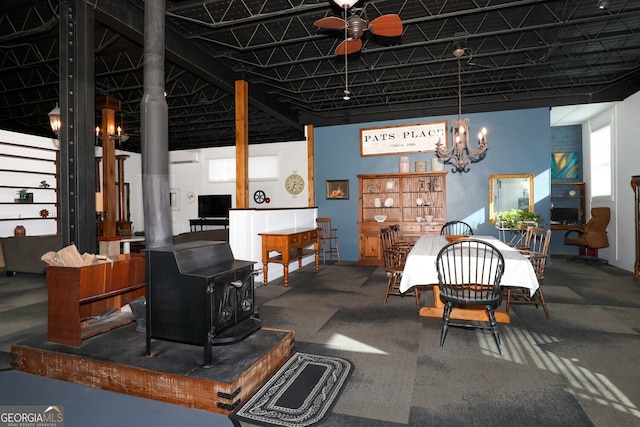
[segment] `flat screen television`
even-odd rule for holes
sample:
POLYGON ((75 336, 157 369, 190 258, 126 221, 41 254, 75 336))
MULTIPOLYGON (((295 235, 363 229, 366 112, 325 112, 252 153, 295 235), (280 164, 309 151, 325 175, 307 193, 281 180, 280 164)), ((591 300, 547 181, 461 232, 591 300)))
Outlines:
POLYGON ((198 218, 228 218, 229 216, 228 212, 232 205, 232 200, 231 195, 198 195, 198 218))

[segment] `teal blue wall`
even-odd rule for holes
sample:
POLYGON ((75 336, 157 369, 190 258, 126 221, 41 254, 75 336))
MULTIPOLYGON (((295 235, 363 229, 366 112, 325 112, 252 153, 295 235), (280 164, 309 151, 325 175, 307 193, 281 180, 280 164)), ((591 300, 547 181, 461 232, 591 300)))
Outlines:
MULTIPOLYGON (((495 228, 488 222, 489 208, 489 178, 490 174, 535 173, 535 210, 543 215, 547 225, 549 220, 550 162, 550 121, 548 108, 462 115, 470 119, 470 133, 475 136, 481 127, 487 127, 489 146, 486 156, 482 161, 472 164, 468 173, 452 173, 447 165, 447 213, 448 219, 461 219, 471 224, 478 235, 497 235, 495 228)), ((334 227, 338 228, 341 259, 354 261, 358 259, 358 236, 357 232, 358 210, 358 174, 398 172, 399 155, 361 157, 359 136, 360 128, 388 126, 405 123, 417 123, 444 120, 451 121, 455 116, 438 116, 403 120, 314 128, 315 183, 316 203, 319 209, 319 215, 332 217, 334 227), (350 200, 326 200, 326 180, 349 179, 350 200)), ((435 157, 435 153, 409 154, 413 171, 416 160, 426 160, 430 171, 431 158, 435 157)))

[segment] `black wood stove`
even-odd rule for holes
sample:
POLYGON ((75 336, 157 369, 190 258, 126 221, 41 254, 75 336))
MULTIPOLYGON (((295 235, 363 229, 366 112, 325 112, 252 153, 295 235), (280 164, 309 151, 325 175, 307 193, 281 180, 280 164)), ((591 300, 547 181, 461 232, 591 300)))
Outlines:
POLYGON ((209 367, 212 362, 212 346, 232 343, 248 337, 261 327, 254 296, 254 261, 235 260, 228 242, 219 241, 196 241, 146 250, 146 305, 147 315, 146 334, 147 354, 151 355, 151 339, 158 339, 204 346, 204 364, 209 367))

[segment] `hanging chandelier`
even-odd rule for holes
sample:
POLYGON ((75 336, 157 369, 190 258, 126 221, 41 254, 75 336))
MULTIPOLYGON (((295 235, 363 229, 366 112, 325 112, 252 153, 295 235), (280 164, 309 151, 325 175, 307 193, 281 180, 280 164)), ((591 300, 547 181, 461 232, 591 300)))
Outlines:
POLYGON ((488 131, 484 126, 478 135, 478 144, 476 148, 471 147, 469 140, 469 126, 470 122, 468 118, 462 118, 461 110, 462 102, 462 89, 461 66, 460 58, 464 53, 464 49, 460 47, 454 50, 453 55, 457 58, 458 74, 458 118, 452 120, 451 133, 452 146, 448 149, 439 139, 436 145, 436 153, 439 158, 443 159, 445 163, 451 164, 453 168, 453 172, 468 172, 470 164, 478 161, 484 158, 488 143, 486 136, 488 131))

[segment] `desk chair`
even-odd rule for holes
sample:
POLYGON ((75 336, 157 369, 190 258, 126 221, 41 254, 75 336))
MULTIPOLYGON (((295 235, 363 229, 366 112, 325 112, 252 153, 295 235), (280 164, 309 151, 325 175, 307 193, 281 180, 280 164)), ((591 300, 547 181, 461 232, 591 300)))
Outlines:
POLYGON ((571 228, 565 232, 564 241, 564 245, 574 245, 580 247, 580 255, 572 257, 568 261, 576 259, 581 259, 586 261, 588 265, 592 262, 600 262, 608 265, 608 261, 598 257, 598 249, 605 248, 609 246, 606 229, 610 220, 610 207, 595 207, 591 209, 591 218, 584 227, 571 228))
POLYGON ((529 236, 529 247, 517 249, 531 261, 540 286, 532 297, 528 288, 504 287, 502 293, 506 295, 506 312, 509 313, 510 305, 515 304, 532 304, 537 307, 541 305, 548 320, 550 316, 542 288, 542 284, 544 277, 544 272, 548 255, 548 251, 551 240, 551 230, 546 230, 535 227, 528 227, 527 233, 529 236))
POLYGON ((331 227, 331 217, 322 217, 315 219, 319 229, 320 248, 323 258, 323 264, 326 264, 326 257, 328 252, 330 260, 331 262, 335 253, 339 265, 340 263, 340 257, 337 233, 337 229, 331 227))
POLYGON ((443 225, 441 229, 441 235, 464 235, 469 236, 473 235, 473 231, 472 227, 468 224, 462 221, 454 220, 456 221, 450 221, 443 225))
POLYGON ((486 329, 492 331, 500 353, 501 347, 494 310, 500 299, 500 283, 504 271, 505 261, 499 250, 492 245, 483 241, 471 239, 446 244, 439 252, 436 259, 441 299, 446 302, 443 314, 443 322, 440 343, 440 347, 443 346, 449 326, 456 326, 477 329, 486 329), (484 306, 488 317, 488 325, 484 325, 478 321, 471 323, 453 322, 450 317, 451 311, 454 305, 458 307, 477 306, 484 306))

